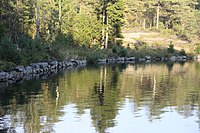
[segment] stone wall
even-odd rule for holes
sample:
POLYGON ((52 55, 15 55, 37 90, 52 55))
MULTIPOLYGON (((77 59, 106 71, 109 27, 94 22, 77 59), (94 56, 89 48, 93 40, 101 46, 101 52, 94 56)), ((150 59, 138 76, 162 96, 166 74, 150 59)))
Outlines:
POLYGON ((33 63, 25 67, 23 66, 18 66, 10 70, 6 71, 1 71, 0 74, 0 88, 8 86, 10 84, 12 84, 21 81, 26 80, 30 80, 35 78, 44 77, 48 77, 48 75, 54 74, 58 72, 59 70, 63 70, 69 68, 74 68, 80 66, 85 66, 87 62, 86 60, 73 60, 73 59, 69 61, 61 61, 63 62, 53 61, 45 62, 33 63))
POLYGON ((129 63, 144 62, 153 62, 162 61, 166 62, 169 61, 173 62, 180 61, 187 61, 188 59, 188 57, 184 56, 179 56, 163 57, 156 57, 146 56, 142 58, 130 57, 124 57, 112 58, 102 59, 98 59, 98 61, 100 64, 113 63, 129 63))
MULTIPOLYGON (((54 74, 56 74, 58 71, 67 69, 68 68, 74 68, 80 66, 84 66, 88 63, 87 62, 86 60, 75 60, 73 59, 69 61, 63 61, 61 62, 57 61, 41 62, 37 63, 33 63, 25 67, 23 66, 18 66, 11 70, 5 71, 1 71, 0 74, 0 88, 4 87, 17 82, 25 80, 30 80, 36 78, 41 78, 45 77, 46 79, 49 75, 54 74)), ((100 64, 115 63, 126 63, 145 62, 164 61, 169 61, 173 62, 178 61, 187 61, 188 58, 185 56, 178 56, 164 57, 166 58, 160 57, 156 57, 146 56, 142 58, 130 57, 125 57, 111 58, 101 59, 97 59, 97 62, 100 64)))

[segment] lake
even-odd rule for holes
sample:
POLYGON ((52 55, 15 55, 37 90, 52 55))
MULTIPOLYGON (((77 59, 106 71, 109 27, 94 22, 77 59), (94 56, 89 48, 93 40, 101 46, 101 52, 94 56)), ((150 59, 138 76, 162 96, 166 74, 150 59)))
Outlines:
POLYGON ((26 81, 4 88, 0 88, 0 132, 35 133, 55 133, 134 133, 175 133, 200 133, 200 63, 196 62, 187 62, 185 63, 166 63, 144 64, 113 64, 107 65, 89 66, 72 70, 68 70, 52 77, 48 79, 35 79, 30 81, 26 81))

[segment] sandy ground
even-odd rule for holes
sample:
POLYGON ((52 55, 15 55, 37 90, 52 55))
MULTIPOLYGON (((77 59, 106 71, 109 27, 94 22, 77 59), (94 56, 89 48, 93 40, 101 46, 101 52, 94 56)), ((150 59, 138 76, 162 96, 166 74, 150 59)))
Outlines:
POLYGON ((179 50, 183 49, 188 52, 190 51, 192 46, 191 45, 189 42, 179 39, 177 36, 174 36, 172 35, 168 37, 161 36, 160 33, 154 32, 134 32, 130 33, 122 33, 124 37, 123 42, 125 47, 127 44, 131 44, 132 45, 138 42, 139 41, 145 42, 151 46, 154 46, 161 45, 165 47, 169 47, 167 46, 171 43, 173 44, 175 49, 179 50))

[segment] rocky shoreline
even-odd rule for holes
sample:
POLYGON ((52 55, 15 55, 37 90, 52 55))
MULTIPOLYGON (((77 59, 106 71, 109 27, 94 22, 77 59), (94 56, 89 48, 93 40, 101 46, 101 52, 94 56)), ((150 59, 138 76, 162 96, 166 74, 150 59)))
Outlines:
POLYGON ((63 70, 71 68, 75 68, 80 66, 84 66, 88 63, 87 62, 86 60, 73 60, 73 59, 69 61, 63 61, 61 62, 57 61, 41 62, 37 63, 33 63, 25 67, 23 66, 18 66, 10 70, 0 72, 0 88, 5 87, 6 87, 11 84, 12 84, 25 80, 30 80, 36 78, 49 77, 50 75, 58 73, 61 70, 63 70))
MULTIPOLYGON (((23 66, 18 66, 10 70, 4 71, 0 71, 0 88, 5 87, 9 86, 8 85, 16 83, 21 81, 34 79, 37 78, 48 78, 50 75, 58 73, 59 71, 71 68, 75 68, 80 66, 84 66, 88 63, 87 62, 86 60, 76 60, 72 59, 69 61, 63 61, 61 62, 57 61, 41 62, 37 63, 33 63, 25 67, 23 66)), ((109 58, 101 59, 97 59, 96 62, 100 64, 120 63, 127 63, 146 62, 154 62, 161 61, 165 62, 169 61, 173 62, 180 61, 187 61, 189 57, 185 56, 172 56, 168 58, 169 57, 157 57, 145 56, 144 58, 128 57, 109 58)))
POLYGON ((100 64, 115 63, 129 63, 144 62, 155 62, 160 61, 165 62, 169 61, 172 62, 176 62, 187 61, 189 58, 186 56, 179 56, 163 57, 156 57, 146 56, 142 58, 130 57, 124 57, 112 58, 102 59, 98 59, 98 61, 100 64))

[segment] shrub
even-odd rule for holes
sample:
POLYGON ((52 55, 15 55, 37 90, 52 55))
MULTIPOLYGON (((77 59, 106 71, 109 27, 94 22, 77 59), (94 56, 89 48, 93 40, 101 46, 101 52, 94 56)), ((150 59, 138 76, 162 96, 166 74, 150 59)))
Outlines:
POLYGON ((9 37, 6 36, 2 37, 2 38, 0 42, 0 59, 5 61, 12 62, 16 64, 19 64, 20 62, 21 61, 19 52, 20 52, 17 48, 16 44, 13 43, 9 37))
POLYGON ((179 55, 184 56, 186 56, 187 55, 184 49, 181 49, 181 51, 179 51, 179 55))
POLYGON ((124 47, 119 45, 115 45, 111 48, 114 55, 115 53, 115 56, 121 56, 122 57, 127 55, 127 49, 124 47))
POLYGON ((44 45, 40 39, 33 40, 30 38, 26 36, 22 36, 19 38, 18 47, 19 45, 20 54, 19 52, 21 59, 21 64, 26 65, 30 63, 44 61, 48 60, 50 58, 49 55, 49 54, 47 46, 44 45))
POLYGON ((198 54, 200 54, 200 43, 197 43, 196 45, 195 52, 198 54))
POLYGON ((170 41, 170 44, 167 49, 168 53, 174 53, 175 51, 174 46, 170 41))
POLYGON ((5 70, 11 69, 12 68, 16 66, 14 63, 5 61, 0 61, 0 71, 5 70))

